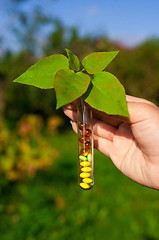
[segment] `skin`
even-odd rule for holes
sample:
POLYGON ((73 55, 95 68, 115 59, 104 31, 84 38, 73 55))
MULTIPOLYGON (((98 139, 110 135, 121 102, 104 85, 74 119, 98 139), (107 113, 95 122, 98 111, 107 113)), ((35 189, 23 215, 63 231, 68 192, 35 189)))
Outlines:
MULTIPOLYGON (((138 183, 145 186, 159 190, 159 108, 154 104, 144 99, 134 97, 126 95, 128 110, 131 117, 128 118, 117 116, 108 115, 102 112, 93 109, 93 124, 94 142, 95 148, 103 153, 110 158, 118 169, 125 175, 129 178, 138 183)), ((64 112, 72 121, 72 127, 75 132, 77 132, 77 123, 76 102, 66 105, 64 108, 64 112)))

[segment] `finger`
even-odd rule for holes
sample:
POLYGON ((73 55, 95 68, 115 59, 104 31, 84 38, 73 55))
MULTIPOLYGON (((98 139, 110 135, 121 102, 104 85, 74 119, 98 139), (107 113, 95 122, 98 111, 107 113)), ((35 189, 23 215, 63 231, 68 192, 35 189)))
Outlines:
POLYGON ((150 101, 149 101, 145 99, 132 96, 128 95, 126 95, 126 101, 129 102, 137 102, 150 104, 150 105, 155 107, 158 108, 155 104, 150 101))
POLYGON ((112 145, 112 141, 110 141, 107 139, 102 138, 98 136, 94 135, 94 147, 107 156, 110 157, 110 150, 112 145))
POLYGON ((130 123, 137 122, 142 120, 143 117, 143 120, 145 115, 145 118, 149 116, 150 118, 150 111, 154 110, 158 111, 159 108, 156 105, 149 101, 145 99, 133 97, 133 96, 126 95, 127 104, 129 113, 130 113, 130 117, 126 117, 115 115, 109 115, 103 112, 101 112, 95 109, 93 109, 93 116, 98 119, 109 124, 114 127, 119 127, 122 122, 130 123))
POLYGON ((146 103, 136 102, 129 102, 127 103, 129 114, 130 112, 129 122, 130 124, 134 124, 145 121, 146 120, 153 119, 151 120, 158 119, 159 117, 159 112, 158 108, 155 107, 155 108, 151 105, 146 103))
POLYGON ((109 124, 99 120, 95 119, 94 118, 92 123, 93 127, 93 133, 99 137, 101 137, 107 139, 111 141, 113 141, 114 133, 115 133, 117 129, 109 124))
POLYGON ((76 121, 77 121, 77 112, 74 111, 69 109, 64 109, 64 111, 65 115, 69 117, 71 120, 76 121))
POLYGON ((77 123, 76 122, 72 122, 72 128, 77 135, 77 123))
POLYGON ((94 109, 93 110, 93 117, 99 120, 109 124, 112 126, 117 128, 123 121, 127 121, 129 120, 125 117, 114 115, 109 115, 104 112, 94 109))

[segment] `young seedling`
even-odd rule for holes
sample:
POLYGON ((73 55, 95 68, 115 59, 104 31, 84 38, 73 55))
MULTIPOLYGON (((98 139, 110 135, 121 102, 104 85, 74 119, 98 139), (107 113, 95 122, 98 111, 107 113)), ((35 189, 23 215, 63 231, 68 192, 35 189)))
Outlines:
POLYGON ((56 54, 42 59, 32 66, 24 73, 13 81, 15 82, 34 86, 43 89, 55 88, 57 102, 56 109, 74 101, 77 100, 78 106, 77 113, 78 117, 77 121, 78 127, 79 151, 78 157, 79 169, 79 184, 82 189, 89 189, 94 185, 93 160, 93 131, 91 122, 92 114, 90 106, 93 108, 111 115, 119 115, 128 117, 129 115, 127 107, 124 87, 122 85, 114 75, 108 72, 104 71, 107 66, 115 57, 118 53, 118 51, 106 52, 97 52, 90 54, 83 59, 81 63, 76 55, 75 55, 68 49, 66 49, 68 58, 61 54, 56 54))

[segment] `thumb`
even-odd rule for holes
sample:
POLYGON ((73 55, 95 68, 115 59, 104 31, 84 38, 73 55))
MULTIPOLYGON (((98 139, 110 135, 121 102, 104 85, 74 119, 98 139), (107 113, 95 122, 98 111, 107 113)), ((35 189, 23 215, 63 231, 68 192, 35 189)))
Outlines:
POLYGON ((129 119, 129 123, 131 124, 135 124, 143 121, 151 119, 152 120, 156 120, 159 124, 159 109, 156 105, 143 102, 127 102, 128 110, 130 115, 129 119))

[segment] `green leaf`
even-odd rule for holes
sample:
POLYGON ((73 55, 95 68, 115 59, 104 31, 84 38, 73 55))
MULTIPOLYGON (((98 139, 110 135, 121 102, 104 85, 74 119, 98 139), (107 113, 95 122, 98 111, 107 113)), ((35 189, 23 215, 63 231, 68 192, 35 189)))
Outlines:
POLYGON ((115 115, 129 116, 129 115, 126 102, 125 91, 123 86, 122 85, 115 76, 110 73, 106 72, 100 72, 95 75, 92 80, 92 84, 90 85, 88 90, 85 95, 85 101, 92 107, 100 111, 102 111, 108 114, 115 115))
POLYGON ((58 71, 55 77, 55 91, 57 100, 57 104, 56 109, 71 102, 72 102, 81 96, 85 93, 89 85, 91 79, 90 78, 88 75, 80 72, 76 73, 72 70, 62 70, 58 71))
POLYGON ((30 85, 32 85, 39 88, 45 89, 49 89, 54 87, 54 80, 56 72, 62 69, 69 69, 69 63, 67 57, 61 54, 56 54, 42 59, 32 66, 24 73, 16 79, 13 81, 15 82, 30 85))
POLYGON ((82 63, 85 68, 89 74, 95 74, 104 70, 107 66, 115 57, 118 53, 120 51, 114 51, 110 52, 96 52, 89 55, 85 57, 82 61, 82 63))
POLYGON ((67 53, 69 60, 69 65, 71 69, 75 71, 79 71, 80 69, 80 62, 77 56, 70 51, 69 49, 65 49, 67 53))

